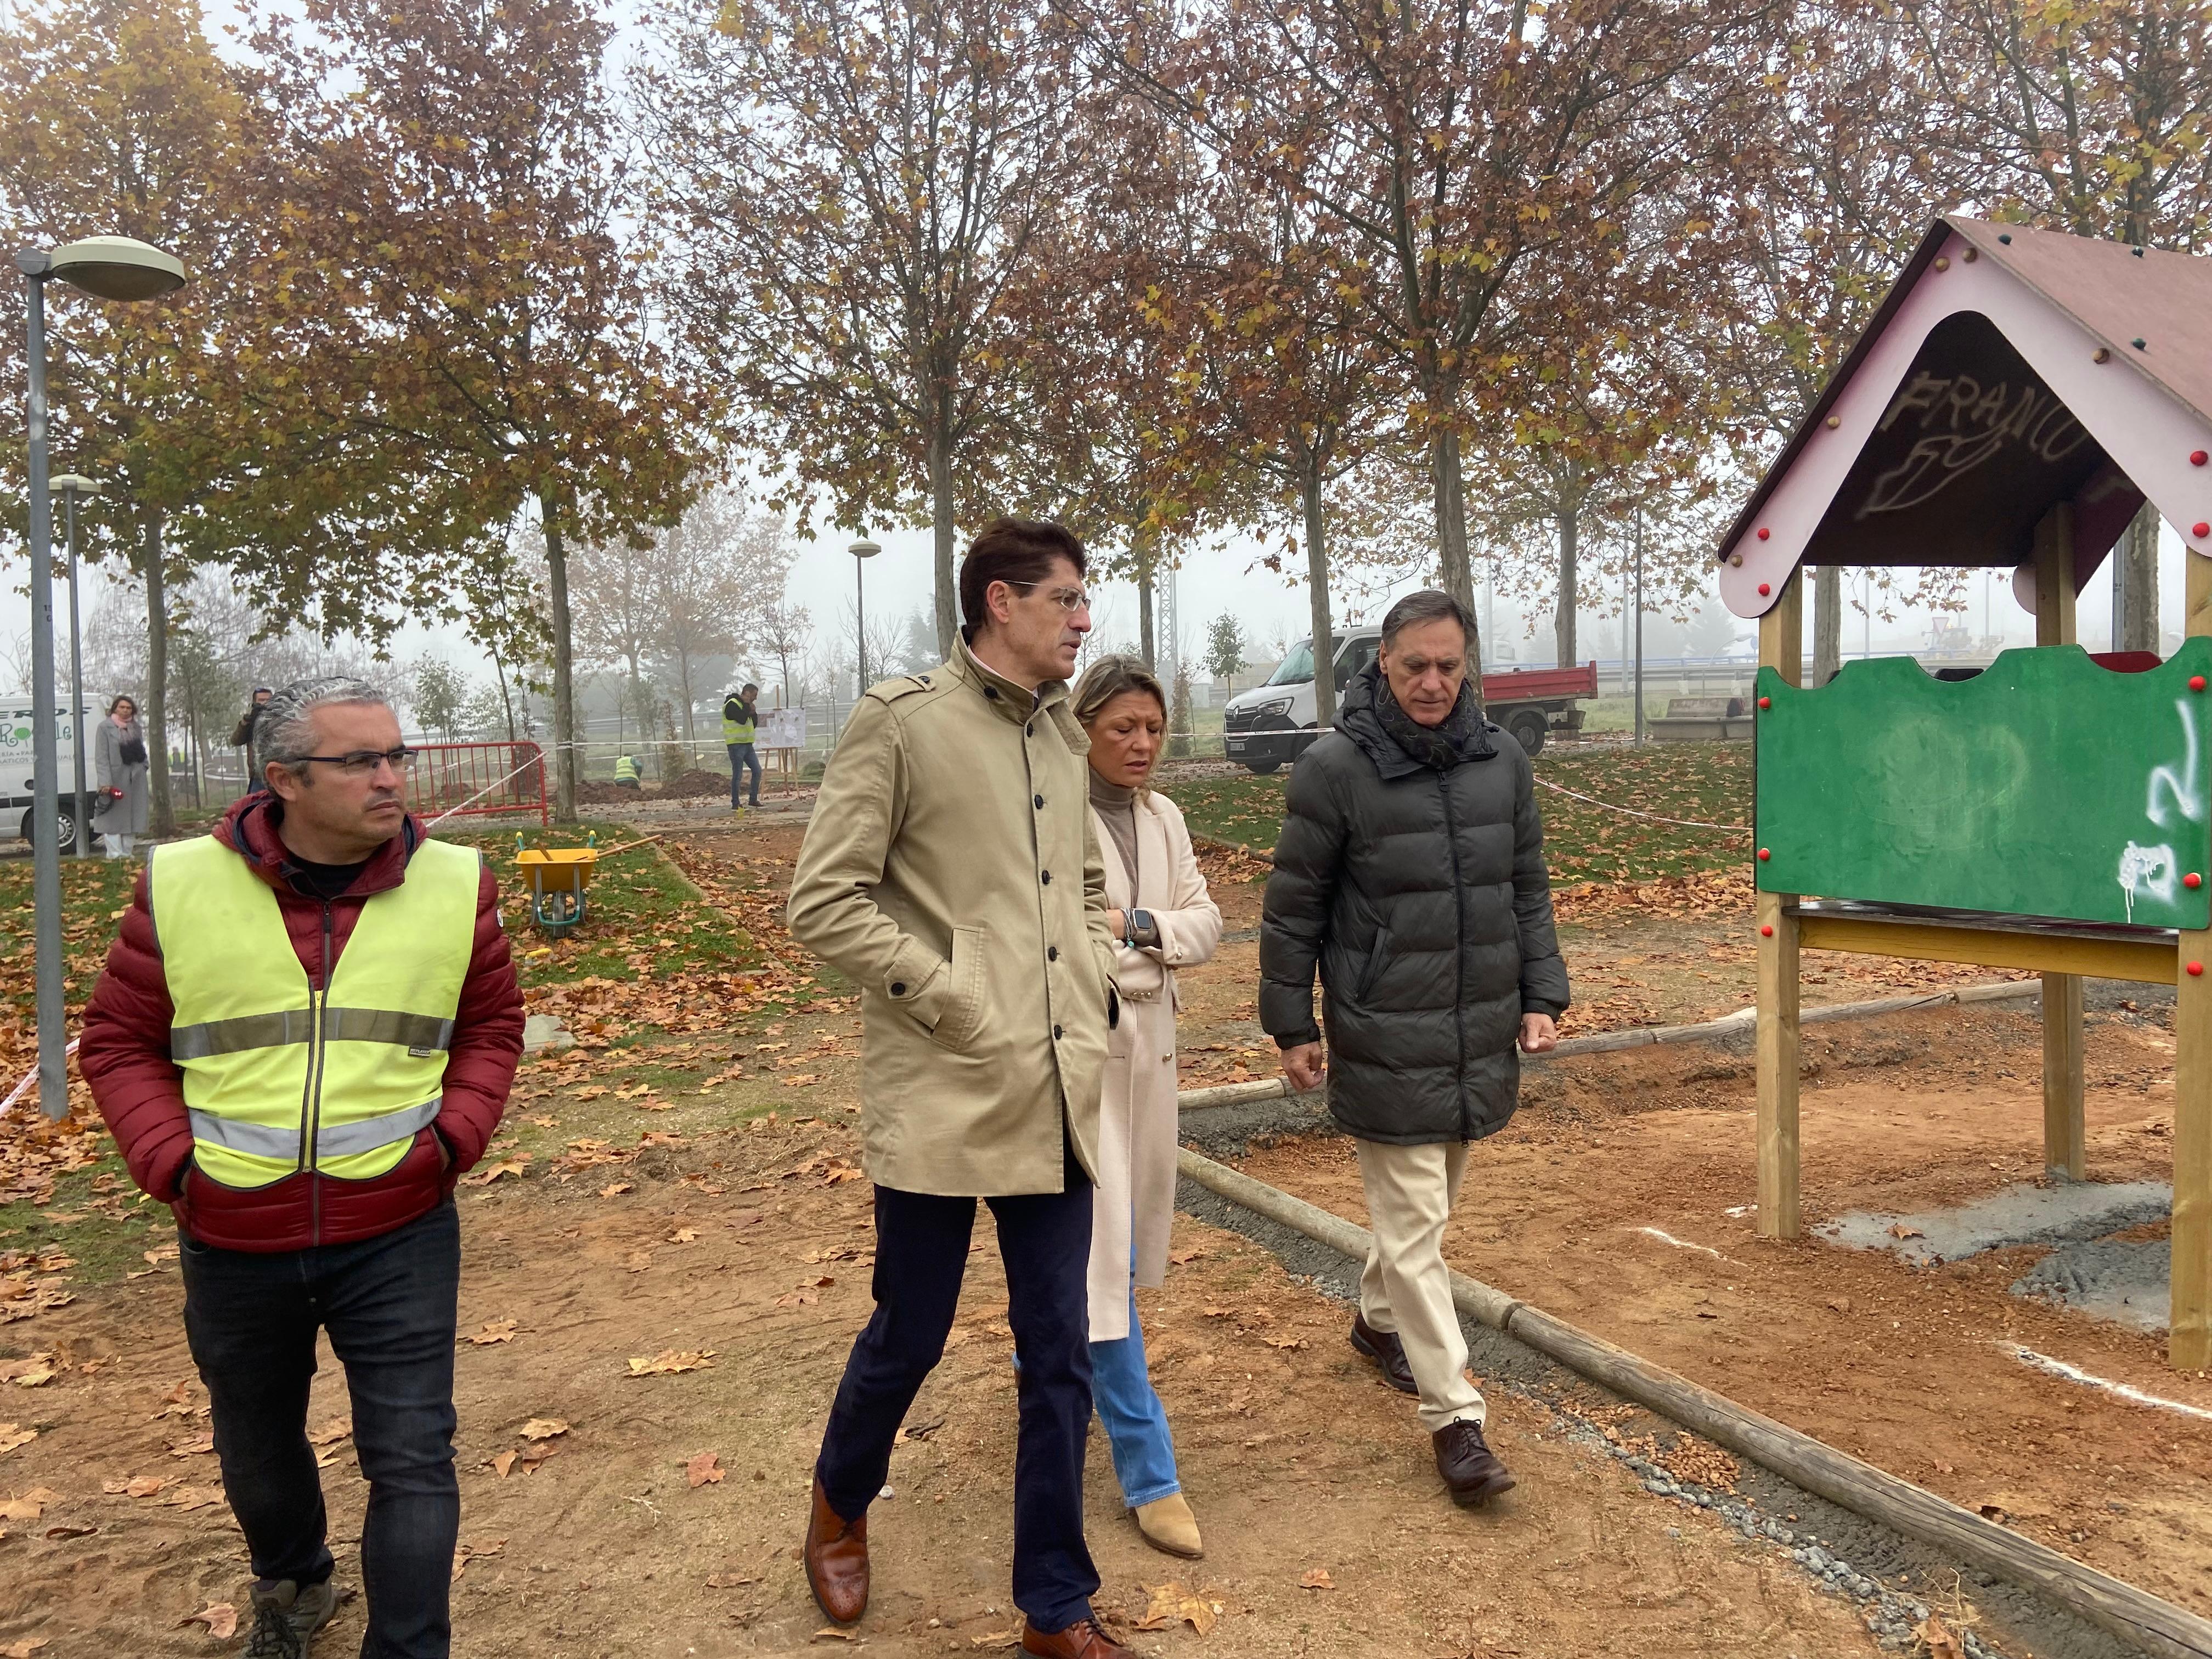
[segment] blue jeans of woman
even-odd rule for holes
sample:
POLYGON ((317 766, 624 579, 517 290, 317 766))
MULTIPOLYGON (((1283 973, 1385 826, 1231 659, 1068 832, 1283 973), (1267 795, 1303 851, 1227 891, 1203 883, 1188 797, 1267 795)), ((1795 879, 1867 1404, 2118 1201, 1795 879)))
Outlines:
POLYGON ((1095 1406, 1108 1436, 1116 1477, 1127 1508, 1140 1507, 1181 1491, 1174 1449, 1164 1406, 1151 1382, 1135 1300, 1133 1261, 1127 1338, 1091 1343, 1095 1406))

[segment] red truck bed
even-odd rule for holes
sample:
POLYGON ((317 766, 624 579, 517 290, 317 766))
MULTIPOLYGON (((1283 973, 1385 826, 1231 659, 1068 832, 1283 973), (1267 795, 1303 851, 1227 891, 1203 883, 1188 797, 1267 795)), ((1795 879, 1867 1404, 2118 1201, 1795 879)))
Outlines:
POLYGON ((1534 668, 1485 674, 1482 678, 1482 693, 1485 703, 1594 696, 1597 696, 1597 671, 1595 660, 1583 665, 1560 668, 1534 668))

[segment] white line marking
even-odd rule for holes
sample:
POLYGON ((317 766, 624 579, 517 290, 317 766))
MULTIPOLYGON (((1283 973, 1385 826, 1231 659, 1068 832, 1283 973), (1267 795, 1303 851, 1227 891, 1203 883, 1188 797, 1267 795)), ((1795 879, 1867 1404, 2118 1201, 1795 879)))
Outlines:
POLYGON ((1635 1229, 1638 1232, 1651 1237, 1676 1248, 1705 1253, 1719 1260, 1725 1260, 1717 1250, 1707 1246, 1681 1240, 1658 1228, 1650 1226, 1641 1226, 1635 1229))
POLYGON ((2056 1376, 2108 1392, 2140 1405, 2173 1412, 2212 1422, 2212 1411, 2151 1395, 2129 1385, 2105 1380, 2068 1363, 2001 1339, 1996 1346, 2011 1350, 2022 1363, 2056 1376))

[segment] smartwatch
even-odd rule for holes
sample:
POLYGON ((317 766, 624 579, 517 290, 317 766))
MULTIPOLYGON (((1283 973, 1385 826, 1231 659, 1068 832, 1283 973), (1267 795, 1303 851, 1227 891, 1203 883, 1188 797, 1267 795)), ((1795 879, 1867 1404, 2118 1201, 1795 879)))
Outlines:
POLYGON ((1157 939, 1157 933, 1152 917, 1148 911, 1139 908, 1133 908, 1127 914, 1128 943, 1132 948, 1153 944, 1157 939))

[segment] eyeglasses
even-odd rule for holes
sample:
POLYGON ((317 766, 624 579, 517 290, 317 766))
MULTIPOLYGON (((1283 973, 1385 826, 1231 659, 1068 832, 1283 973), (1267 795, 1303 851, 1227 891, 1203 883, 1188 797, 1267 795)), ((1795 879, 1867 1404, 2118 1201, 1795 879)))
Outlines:
POLYGON ((310 755, 299 757, 301 762, 315 762, 334 765, 349 776, 359 776, 371 775, 380 763, 387 764, 398 772, 419 751, 403 745, 388 750, 360 750, 337 756, 310 755))
MULTIPOLYGON (((1047 597, 1066 612, 1071 613, 1088 606, 1091 596, 1084 589, 1060 587, 1049 590, 1047 597)), ((1042 585, 1041 580, 1008 580, 1007 585, 1013 587, 1033 588, 1042 585)))

